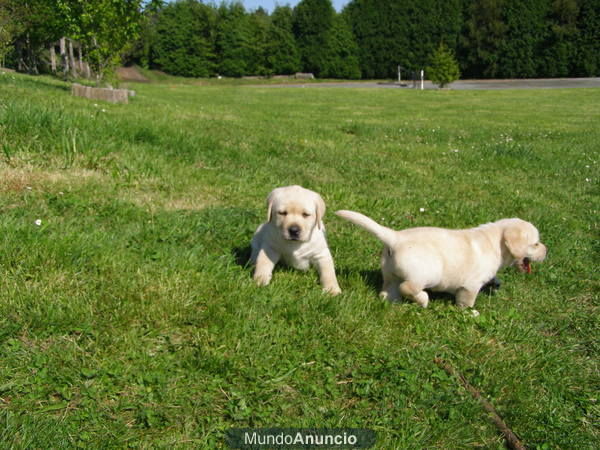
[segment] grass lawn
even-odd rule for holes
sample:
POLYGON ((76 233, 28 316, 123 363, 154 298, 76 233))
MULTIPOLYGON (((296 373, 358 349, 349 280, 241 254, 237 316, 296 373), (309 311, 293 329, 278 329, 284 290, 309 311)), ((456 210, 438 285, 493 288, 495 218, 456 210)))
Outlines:
POLYGON ((0 73, 0 448, 129 447, 210 448, 224 446, 224 433, 232 427, 360 427, 377 431, 377 448, 503 448, 503 440, 476 400, 433 361, 442 357, 479 389, 527 447, 540 449, 595 448, 600 440, 599 192, 600 89, 509 91, 419 91, 396 89, 307 89, 155 83, 131 85, 138 93, 130 105, 114 105, 70 97, 67 84, 47 78, 0 73), (393 228, 417 226, 469 227, 506 217, 520 217, 536 224, 550 253, 528 276, 509 268, 500 272, 501 290, 477 298, 478 317, 455 307, 449 298, 434 299, 426 310, 407 302, 392 304, 378 299, 380 242, 332 214, 337 208, 358 210, 393 228), (273 187, 296 184, 321 192, 328 206, 325 221, 343 295, 323 296, 315 272, 303 273, 279 267, 269 287, 257 288, 245 263, 252 234, 266 214, 265 197, 273 187))

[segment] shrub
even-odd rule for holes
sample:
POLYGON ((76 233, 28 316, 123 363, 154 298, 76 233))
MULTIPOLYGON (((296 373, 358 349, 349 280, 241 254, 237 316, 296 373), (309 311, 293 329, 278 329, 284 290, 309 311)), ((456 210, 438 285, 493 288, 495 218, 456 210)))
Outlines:
POLYGON ((442 88, 456 80, 460 77, 460 72, 458 63, 452 51, 442 42, 431 58, 431 65, 427 69, 428 77, 433 83, 438 84, 440 88, 442 88))

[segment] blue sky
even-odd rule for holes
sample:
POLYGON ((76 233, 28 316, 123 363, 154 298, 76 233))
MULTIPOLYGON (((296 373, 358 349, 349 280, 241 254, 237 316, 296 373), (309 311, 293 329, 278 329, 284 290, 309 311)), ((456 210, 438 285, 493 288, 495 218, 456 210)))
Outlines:
MULTIPOLYGON (((241 0, 247 10, 250 11, 262 6, 266 11, 272 12, 277 4, 282 5, 286 5, 295 6, 300 0, 241 0)), ((336 10, 339 11, 351 0, 332 0, 333 5, 336 10)))

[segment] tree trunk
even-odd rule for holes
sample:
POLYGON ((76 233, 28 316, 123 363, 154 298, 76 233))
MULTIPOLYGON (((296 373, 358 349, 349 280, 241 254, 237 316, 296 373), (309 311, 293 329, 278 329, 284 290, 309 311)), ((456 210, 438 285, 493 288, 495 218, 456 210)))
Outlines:
POLYGON ((52 73, 56 73, 56 60, 55 43, 52 43, 49 48, 50 54, 51 69, 52 73))
POLYGON ((77 75, 77 69, 75 63, 74 53, 72 40, 70 38, 68 41, 68 47, 69 63, 71 74, 74 77, 78 76, 77 75))
POLYGON ((66 77, 68 75, 69 69, 69 63, 67 55, 66 44, 66 40, 63 36, 60 40, 60 48, 61 62, 64 76, 66 77))
POLYGON ((84 73, 84 69, 83 56, 82 47, 80 43, 77 48, 78 52, 78 70, 80 74, 83 74, 84 73))

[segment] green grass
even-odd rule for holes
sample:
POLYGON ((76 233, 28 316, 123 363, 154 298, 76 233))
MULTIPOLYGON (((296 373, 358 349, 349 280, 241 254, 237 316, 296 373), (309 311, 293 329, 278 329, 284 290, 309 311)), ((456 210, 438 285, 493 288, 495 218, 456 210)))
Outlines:
MULTIPOLYGON (((278 76, 253 76, 233 78, 227 77, 193 78, 170 75, 161 71, 145 69, 139 66, 132 66, 137 71, 150 82, 156 83, 186 85, 203 86, 240 86, 296 84, 305 84, 340 83, 339 79, 316 78, 310 79, 295 78, 293 75, 280 77, 278 76)), ((375 80, 352 80, 352 83, 368 83, 375 80)), ((85 84, 85 79, 80 81, 85 84)), ((394 80, 386 80, 387 83, 394 80)), ((118 79, 114 81, 119 83, 118 79)))
POLYGON ((517 91, 436 91, 196 86, 170 83, 132 85, 138 94, 129 105, 113 105, 70 97, 67 85, 49 78, 0 75, 0 448, 128 447, 210 448, 224 446, 224 433, 232 427, 363 427, 378 431, 378 448, 503 448, 502 439, 477 402, 433 362, 443 357, 477 386, 529 448, 594 448, 600 439, 598 256, 600 89, 517 91), (380 243, 331 213, 341 208, 359 210, 394 228, 427 225, 460 228, 515 215, 535 223, 550 253, 529 277, 507 268, 499 274, 504 284, 494 295, 479 295, 477 319, 442 297, 423 310, 409 303, 390 304, 378 298, 380 243), (278 268, 269 287, 256 288, 244 263, 252 233, 265 216, 265 197, 272 188, 295 183, 319 191, 327 201, 326 225, 343 295, 333 298, 322 294, 315 274, 278 268))

